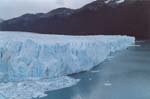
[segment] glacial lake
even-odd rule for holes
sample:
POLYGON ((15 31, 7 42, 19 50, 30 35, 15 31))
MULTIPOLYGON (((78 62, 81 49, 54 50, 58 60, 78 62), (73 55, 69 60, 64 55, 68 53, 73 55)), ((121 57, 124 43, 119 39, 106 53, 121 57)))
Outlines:
POLYGON ((90 71, 77 74, 70 76, 81 80, 77 85, 59 90, 47 92, 48 96, 40 99, 150 99, 150 41, 136 41, 136 46, 132 46, 127 49, 120 52, 116 53, 111 57, 107 60, 90 71))

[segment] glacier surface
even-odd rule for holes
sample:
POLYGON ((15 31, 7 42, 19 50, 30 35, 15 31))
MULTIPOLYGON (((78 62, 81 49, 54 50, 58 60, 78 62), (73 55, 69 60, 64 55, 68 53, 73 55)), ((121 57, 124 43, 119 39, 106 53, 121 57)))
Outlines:
MULTIPOLYGON (((110 36, 99 35, 95 36, 76 36, 54 35, 47 35, 37 34, 22 32, 0 32, 0 80, 3 81, 8 82, 17 81, 21 82, 30 81, 36 81, 44 79, 53 79, 57 77, 65 76, 69 74, 72 74, 77 73, 83 71, 87 71, 104 61, 112 53, 126 48, 131 45, 135 43, 135 39, 134 37, 124 36, 118 36, 120 35, 114 36, 110 35, 110 36)), ((3 89, 0 84, 0 96, 1 94, 5 96, 7 95, 3 93, 9 93, 9 91, 3 91, 4 89, 6 90, 9 88, 3 89)), ((78 80, 73 80, 69 77, 67 82, 69 81, 73 83, 72 85, 74 85, 73 81, 74 82, 78 82, 78 80)), ((27 92, 29 91, 28 87, 24 89, 17 89, 21 92, 25 91, 27 92)), ((16 83, 11 83, 14 89, 13 90, 21 87, 16 87, 16 83)), ((21 97, 21 99, 30 99, 34 97, 32 96, 27 96, 30 98, 27 98, 21 97)), ((48 90, 44 88, 41 92, 42 93, 48 90)), ((12 98, 10 94, 10 96, 8 99, 19 99, 17 98, 12 98)), ((31 82, 28 86, 32 86, 31 82)), ((3 84, 10 85, 6 83, 5 83, 3 84)), ((71 85, 69 82, 68 86, 71 85)), ((24 85, 28 85, 27 83, 24 85)), ((12 88, 11 86, 10 89, 12 88)), ((31 89, 32 90, 35 88, 31 89)), ((52 88, 48 89, 49 90, 52 88)))

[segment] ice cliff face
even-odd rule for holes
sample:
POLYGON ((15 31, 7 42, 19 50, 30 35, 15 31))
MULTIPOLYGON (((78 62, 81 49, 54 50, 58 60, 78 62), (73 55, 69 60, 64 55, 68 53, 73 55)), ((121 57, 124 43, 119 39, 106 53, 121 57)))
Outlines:
POLYGON ((119 50, 124 49, 133 44, 135 40, 133 37, 123 36, 104 36, 100 35, 94 36, 68 36, 60 35, 45 35, 29 33, 17 32, 0 32, 0 79, 2 82, 0 82, 0 99, 28 99, 44 97, 47 95, 45 92, 72 86, 79 82, 79 80, 68 77, 66 75, 89 70, 93 67, 104 61, 111 53, 119 50), (12 82, 14 81, 20 81, 18 82, 12 82), (5 81, 8 83, 3 83, 5 81))
POLYGON ((133 44, 135 39, 133 37, 121 36, 75 36, 45 35, 28 33, 16 32, 0 32, 0 79, 4 81, 4 80, 9 81, 15 81, 26 80, 36 78, 52 78, 75 73, 89 70, 93 67, 104 61, 107 58, 110 53, 119 50, 126 48, 130 45, 133 44))

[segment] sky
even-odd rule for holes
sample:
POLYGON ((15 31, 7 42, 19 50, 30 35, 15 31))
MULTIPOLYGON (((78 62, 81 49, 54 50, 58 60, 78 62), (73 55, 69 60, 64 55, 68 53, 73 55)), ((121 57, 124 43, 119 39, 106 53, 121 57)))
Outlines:
POLYGON ((96 0, 0 0, 0 18, 4 19, 8 19, 20 16, 26 13, 38 13, 42 12, 45 13, 50 11, 56 8, 63 7, 71 8, 74 9, 79 8, 90 2, 94 1, 96 0))

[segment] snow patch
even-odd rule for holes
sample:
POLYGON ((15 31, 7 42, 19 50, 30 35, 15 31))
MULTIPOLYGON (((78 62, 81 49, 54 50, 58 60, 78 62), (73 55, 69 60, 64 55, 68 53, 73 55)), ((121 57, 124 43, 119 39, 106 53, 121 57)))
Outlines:
POLYGON ((107 4, 108 4, 112 2, 114 2, 118 4, 123 3, 126 1, 124 0, 107 0, 103 2, 107 4))
POLYGON ((117 0, 116 3, 119 4, 125 2, 125 0, 117 0))
POLYGON ((107 3, 106 4, 110 3, 112 0, 107 0, 103 2, 107 3))

